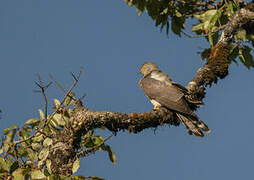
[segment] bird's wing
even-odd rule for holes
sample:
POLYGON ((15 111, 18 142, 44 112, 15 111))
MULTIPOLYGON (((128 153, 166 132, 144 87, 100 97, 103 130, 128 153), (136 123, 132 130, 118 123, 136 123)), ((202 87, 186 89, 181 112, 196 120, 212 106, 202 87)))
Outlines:
POLYGON ((172 85, 176 86, 178 88, 185 94, 189 94, 189 92, 187 88, 176 82, 172 81, 172 85))
POLYGON ((141 79, 140 84, 141 87, 147 96, 151 99, 156 101, 166 108, 182 113, 190 115, 194 114, 193 113, 188 106, 183 97, 184 93, 176 87, 174 86, 169 85, 166 83, 162 81, 157 80, 148 76, 141 79))
POLYGON ((150 72, 152 73, 147 77, 150 77, 157 80, 165 82, 165 83, 171 85, 169 86, 174 86, 178 89, 185 94, 188 94, 188 89, 183 86, 180 84, 176 82, 172 81, 172 80, 166 73, 159 70, 157 71, 150 72))

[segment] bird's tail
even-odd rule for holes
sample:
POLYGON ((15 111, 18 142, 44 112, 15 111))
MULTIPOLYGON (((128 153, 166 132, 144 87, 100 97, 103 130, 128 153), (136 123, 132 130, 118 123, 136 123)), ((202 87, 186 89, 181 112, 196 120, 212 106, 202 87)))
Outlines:
POLYGON ((200 137, 204 137, 204 135, 203 131, 207 133, 209 133, 211 132, 207 125, 202 121, 195 115, 195 116, 188 115, 184 115, 179 113, 176 113, 179 119, 188 131, 188 132, 191 136, 193 134, 200 137))

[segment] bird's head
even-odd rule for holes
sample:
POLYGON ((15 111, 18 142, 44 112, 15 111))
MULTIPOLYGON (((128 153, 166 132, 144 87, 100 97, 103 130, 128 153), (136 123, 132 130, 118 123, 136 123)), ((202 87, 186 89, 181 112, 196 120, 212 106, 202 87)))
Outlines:
POLYGON ((150 73, 154 70, 159 70, 158 66, 154 63, 152 62, 145 62, 142 66, 140 71, 137 73, 140 74, 141 73, 145 76, 150 73))

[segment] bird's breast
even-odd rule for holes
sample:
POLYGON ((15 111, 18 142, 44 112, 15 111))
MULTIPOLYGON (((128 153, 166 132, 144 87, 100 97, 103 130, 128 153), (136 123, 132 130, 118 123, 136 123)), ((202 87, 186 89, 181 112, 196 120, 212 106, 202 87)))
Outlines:
POLYGON ((160 81, 164 82, 166 79, 166 77, 159 73, 151 73, 151 76, 150 77, 159 81, 160 81))
POLYGON ((160 72, 152 72, 150 76, 150 78, 152 78, 161 82, 165 83, 170 86, 172 85, 171 82, 170 78, 168 77, 166 73, 160 72))

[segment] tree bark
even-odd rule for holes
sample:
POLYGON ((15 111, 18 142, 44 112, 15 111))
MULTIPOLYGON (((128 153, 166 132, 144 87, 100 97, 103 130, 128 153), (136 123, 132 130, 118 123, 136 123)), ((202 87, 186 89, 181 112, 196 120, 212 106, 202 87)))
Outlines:
MULTIPOLYGON (((123 113, 90 110, 85 108, 79 99, 75 104, 74 110, 72 116, 68 125, 54 137, 54 144, 50 150, 50 153, 48 159, 51 160, 51 167, 55 167, 52 170, 54 174, 64 175, 73 173, 71 171, 73 163, 77 157, 77 153, 79 148, 79 144, 82 135, 86 134, 90 130, 102 127, 106 127, 110 131, 116 134, 118 131, 127 130, 132 133, 138 133, 147 128, 155 128, 166 124, 171 125, 178 126, 179 122, 173 112, 163 108, 157 111, 152 110, 148 112, 140 113, 131 113, 127 114, 123 113)), ((223 78, 227 76, 229 63, 227 58, 230 53, 229 45, 232 41, 234 35, 238 29, 251 22, 254 20, 254 6, 252 2, 248 7, 240 9, 228 24, 226 25, 224 30, 221 35, 220 40, 213 48, 212 46, 211 54, 204 66, 199 68, 195 77, 191 80, 187 86, 191 93, 186 98, 198 100, 202 100, 205 96, 205 87, 217 82, 218 78, 223 78)))

